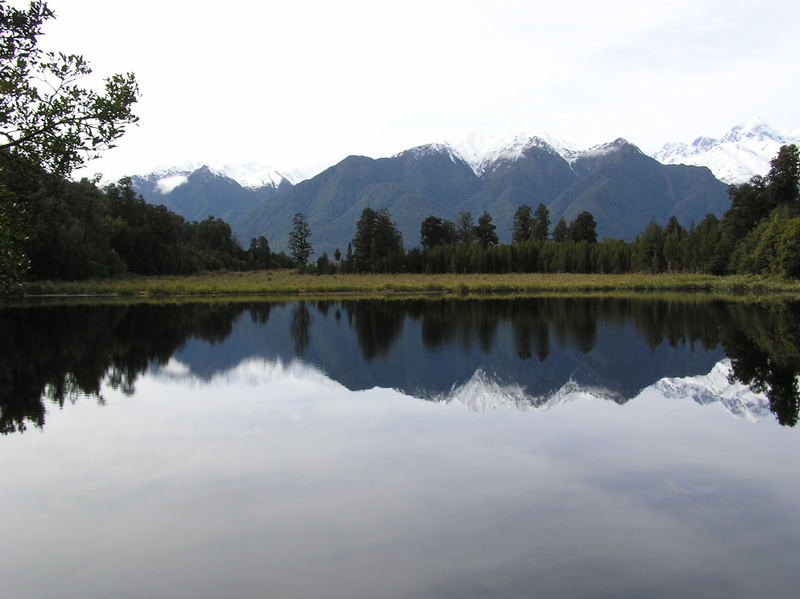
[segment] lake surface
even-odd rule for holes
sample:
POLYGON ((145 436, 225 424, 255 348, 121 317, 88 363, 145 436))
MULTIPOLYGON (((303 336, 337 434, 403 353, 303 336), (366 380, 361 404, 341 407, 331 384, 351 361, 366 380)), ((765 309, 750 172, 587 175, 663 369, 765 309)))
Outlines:
POLYGON ((258 302, 0 306, 0 472, 4 541, 0 546, 3 596, 16 598, 265 597, 295 598, 650 597, 793 597, 800 585, 798 378, 800 371, 800 303, 754 305, 698 300, 539 299, 258 302))

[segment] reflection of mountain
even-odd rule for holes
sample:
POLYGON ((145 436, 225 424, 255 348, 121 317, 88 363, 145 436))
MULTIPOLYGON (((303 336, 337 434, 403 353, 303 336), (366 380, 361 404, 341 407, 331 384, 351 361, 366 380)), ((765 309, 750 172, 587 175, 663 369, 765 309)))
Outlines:
POLYGON ((433 401, 456 397, 481 411, 495 404, 541 406, 580 391, 624 403, 658 380, 664 392, 688 394, 700 401, 722 397, 732 411, 755 414, 746 394, 723 389, 723 373, 711 370, 726 354, 734 377, 769 398, 770 409, 781 424, 795 425, 800 407, 797 375, 800 371, 800 306, 791 302, 763 307, 707 301, 668 302, 645 299, 538 298, 499 300, 421 300, 264 303, 121 304, 0 308, 0 418, 0 432, 9 433, 44 424, 45 398, 61 405, 83 395, 99 396, 103 383, 133 395, 137 378, 150 369, 175 377, 210 378, 247 363, 308 364, 350 390, 387 387, 433 401))
MULTIPOLYGON (((452 388, 449 393, 434 396, 427 399, 449 403, 458 403, 475 412, 488 412, 496 409, 527 410, 547 409, 567 402, 585 398, 620 401, 619 396, 609 389, 585 387, 570 379, 560 388, 548 395, 540 396, 528 395, 520 386, 513 384, 503 384, 479 369, 470 379, 463 384, 452 388)), ((728 380, 732 373, 730 360, 724 359, 715 364, 709 374, 678 378, 663 378, 643 391, 653 389, 667 399, 690 400, 702 405, 719 404, 732 415, 757 422, 770 413, 770 400, 763 394, 753 392, 748 386, 728 380)))
POLYGON ((733 370, 730 360, 726 359, 716 364, 712 370, 706 375, 690 377, 662 379, 652 386, 667 398, 676 399, 690 398, 697 403, 703 405, 719 403, 733 415, 746 418, 754 422, 760 420, 770 413, 770 401, 764 394, 756 393, 749 387, 737 381, 731 381, 733 370))
POLYGON ((503 384, 487 375, 483 370, 479 369, 462 385, 454 386, 449 393, 426 398, 433 401, 460 404, 474 412, 487 412, 497 409, 505 409, 525 411, 530 410, 545 409, 581 398, 589 398, 619 401, 618 397, 612 391, 596 388, 582 387, 571 378, 562 387, 547 395, 535 396, 527 394, 518 384, 503 384))
MULTIPOLYGON (((688 376, 708 371, 723 355, 720 348, 691 347, 688 341, 671 344, 665 339, 650 345, 634 319, 612 311, 603 315, 603 308, 591 300, 538 300, 523 300, 460 302, 455 310, 451 302, 353 302, 337 305, 334 309, 310 310, 307 326, 308 341, 303 344, 303 358, 352 391, 387 386, 415 396, 430 399, 448 394, 453 388, 465 385, 479 371, 500 386, 518 386, 526 396, 549 397, 569 380, 583 388, 604 389, 604 395, 621 404, 660 378, 688 376), (392 339, 391 350, 381 351, 379 340, 392 339), (389 309, 393 314, 375 314, 371 312, 389 309), (566 303, 565 314, 557 313, 566 303)), ((283 304, 272 307, 268 323, 259 323, 247 318, 238 319, 223 347, 191 339, 175 356, 199 378, 208 378, 254 356, 289 361, 297 354, 297 336, 291 334, 299 309, 297 305, 283 304)))

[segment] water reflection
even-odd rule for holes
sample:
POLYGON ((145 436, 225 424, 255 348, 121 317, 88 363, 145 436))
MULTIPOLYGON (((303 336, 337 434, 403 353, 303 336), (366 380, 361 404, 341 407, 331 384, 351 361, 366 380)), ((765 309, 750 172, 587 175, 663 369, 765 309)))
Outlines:
POLYGON ((715 301, 672 302, 643 299, 536 298, 507 300, 314 301, 287 303, 189 303, 6 307, 0 310, 0 347, 5 358, 0 366, 0 432, 10 433, 44 425, 47 400, 59 406, 88 394, 102 402, 103 384, 133 395, 137 378, 147 371, 178 367, 186 374, 205 381, 253 358, 286 364, 302 359, 349 389, 388 387, 425 399, 441 401, 472 396, 476 402, 539 406, 557 401, 566 392, 584 391, 622 404, 662 379, 674 381, 711 373, 728 356, 721 375, 767 397, 771 411, 782 425, 794 426, 798 418, 798 375, 800 371, 800 304, 794 302, 756 306, 715 301))

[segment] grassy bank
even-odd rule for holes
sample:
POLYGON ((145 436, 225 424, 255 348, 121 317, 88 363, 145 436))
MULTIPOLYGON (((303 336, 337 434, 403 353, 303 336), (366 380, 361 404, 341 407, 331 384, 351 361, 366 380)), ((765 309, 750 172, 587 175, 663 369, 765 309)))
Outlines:
POLYGON ((725 295, 748 294, 800 294, 800 282, 782 279, 740 275, 722 277, 707 275, 679 274, 633 274, 611 275, 585 274, 433 274, 307 275, 285 270, 279 271, 219 272, 188 276, 132 277, 128 278, 71 282, 51 281, 26 283, 19 292, 26 296, 71 295, 138 297, 239 295, 260 296, 291 296, 309 294, 346 294, 371 295, 434 293, 459 295, 476 294, 527 294, 616 292, 706 292, 725 295))

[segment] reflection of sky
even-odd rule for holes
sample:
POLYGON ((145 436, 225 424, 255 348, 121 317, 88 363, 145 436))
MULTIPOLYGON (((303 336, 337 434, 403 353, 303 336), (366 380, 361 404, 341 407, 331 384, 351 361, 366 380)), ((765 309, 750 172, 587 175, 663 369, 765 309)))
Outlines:
POLYGON ((89 399, 48 416, 48 429, 0 439, 0 467, 5 479, 0 495, 6 532, 0 562, 14 576, 4 576, 4 592, 11 597, 419 597, 546 596, 713 597, 787 596, 800 580, 795 566, 800 555, 800 526, 795 511, 799 487, 794 459, 797 433, 766 419, 756 426, 688 401, 666 401, 652 388, 625 406, 586 397, 534 415, 501 410, 479 415, 450 405, 414 400, 387 389, 351 392, 303 364, 252 361, 204 385, 152 374, 139 379, 132 399, 106 388, 107 404, 100 410, 89 399))

